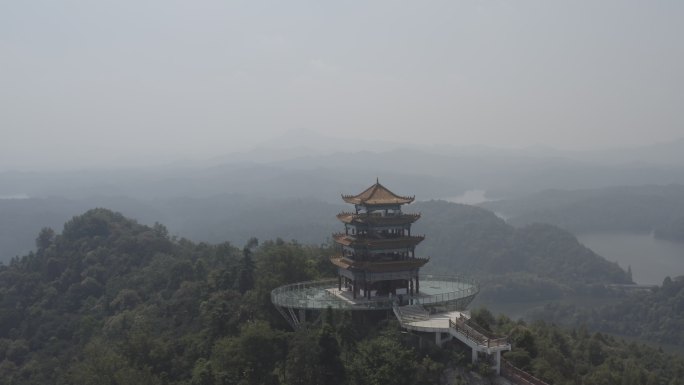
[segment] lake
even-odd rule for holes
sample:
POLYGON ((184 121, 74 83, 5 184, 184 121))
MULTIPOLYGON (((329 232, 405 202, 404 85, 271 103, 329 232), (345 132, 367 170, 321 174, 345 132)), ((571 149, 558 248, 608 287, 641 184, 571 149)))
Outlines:
POLYGON ((589 233, 576 235, 579 241, 609 261, 615 261, 625 269, 631 266, 634 281, 639 284, 661 284, 666 276, 674 277, 680 275, 684 275, 684 243, 679 243, 656 239, 650 234, 626 233, 589 233))

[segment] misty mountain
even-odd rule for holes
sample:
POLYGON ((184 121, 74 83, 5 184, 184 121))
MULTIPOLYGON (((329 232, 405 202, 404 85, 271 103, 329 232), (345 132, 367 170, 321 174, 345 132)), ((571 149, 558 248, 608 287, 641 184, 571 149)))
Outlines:
POLYGON ((673 240, 683 235, 676 225, 684 216, 684 184, 666 185, 623 186, 600 189, 572 190, 548 190, 515 199, 483 203, 482 206, 507 216, 510 223, 517 225, 523 225, 537 222, 550 223, 575 232, 614 231, 655 232, 673 240))
POLYGON ((584 293, 609 283, 630 283, 631 279, 625 271, 615 263, 606 260, 578 242, 574 235, 553 225, 537 224, 516 228, 510 225, 490 211, 477 207, 440 201, 417 202, 412 208, 424 214, 414 227, 415 234, 426 234, 427 238, 420 246, 420 253, 431 257, 431 263, 425 266, 425 271, 440 274, 447 272, 457 274, 471 274, 481 278, 484 290, 480 298, 498 301, 522 301, 547 298, 558 298, 570 293, 584 293))
POLYGON ((603 149, 599 151, 566 152, 567 156, 584 159, 590 161, 618 164, 619 163, 626 164, 635 163, 659 165, 679 165, 684 164, 684 137, 676 140, 667 142, 663 142, 636 147, 603 149))
MULTIPOLYGON (((156 167, 143 165, 134 169, 87 169, 57 172, 0 172, 0 196, 24 194, 37 198, 55 196, 70 199, 83 199, 95 195, 128 197, 134 199, 152 200, 184 197, 201 198, 225 194, 244 194, 269 199, 313 197, 320 200, 335 202, 340 193, 358 190, 377 177, 397 190, 409 191, 422 200, 452 197, 472 189, 486 190, 489 198, 515 198, 547 189, 591 189, 627 185, 684 183, 684 162, 662 163, 645 161, 646 154, 657 154, 661 147, 627 150, 622 162, 608 162, 583 154, 572 154, 555 151, 518 151, 481 147, 458 147, 447 145, 436 147, 394 147, 371 142, 365 146, 339 145, 334 139, 314 135, 312 141, 306 143, 321 147, 261 147, 257 150, 206 162, 175 163, 156 167), (270 157, 275 151, 280 153, 274 158, 270 157)), ((664 145, 674 153, 684 142, 679 141, 664 145)))
MULTIPOLYGON (((351 138, 339 135, 325 135, 313 130, 302 129, 289 131, 277 137, 265 140, 246 151, 233 153, 212 159, 214 163, 229 163, 244 162, 267 163, 291 160, 300 161, 309 157, 319 157, 332 156, 338 159, 345 158, 344 153, 386 153, 406 151, 415 151, 426 154, 450 156, 465 158, 541 159, 546 160, 555 159, 613 165, 669 165, 674 166, 684 164, 684 138, 671 141, 631 147, 610 147, 588 150, 561 150, 546 146, 530 146, 522 148, 508 148, 483 145, 464 145, 445 143, 430 145, 409 144, 390 140, 371 140, 357 137, 351 138)), ((412 161, 423 159, 408 158, 412 161)))
POLYGON ((581 229, 624 229, 648 231, 655 229, 669 238, 677 238, 682 201, 678 187, 657 187, 673 183, 684 184, 684 162, 677 164, 626 162, 668 149, 674 154, 684 141, 621 151, 624 164, 573 158, 559 151, 538 148, 526 151, 504 150, 487 147, 459 147, 449 144, 432 147, 394 147, 395 143, 359 140, 355 148, 356 139, 343 141, 310 132, 303 131, 277 142, 267 142, 257 151, 242 154, 243 159, 211 164, 177 163, 160 167, 144 166, 133 169, 87 169, 58 172, 0 172, 0 197, 23 195, 31 199, 0 199, 0 261, 29 251, 33 245, 32 236, 43 226, 58 226, 66 220, 92 207, 109 207, 147 224, 166 222, 174 235, 200 241, 217 242, 227 239, 240 245, 256 232, 267 238, 280 237, 315 244, 325 242, 335 224, 332 215, 340 209, 340 193, 357 193, 377 177, 396 191, 415 194, 418 200, 449 199, 472 189, 485 190, 488 198, 509 200, 483 206, 511 217, 512 223, 548 222, 573 231, 581 229), (288 153, 280 160, 268 160, 269 148, 288 153), (628 193, 629 188, 612 186, 654 184, 628 193), (314 150, 293 148, 295 143, 318 148, 314 150))
MULTIPOLYGON (((607 261, 580 244, 572 234, 551 225, 530 226, 518 229, 508 224, 491 212, 482 208, 443 201, 416 202, 405 209, 409 212, 422 212, 422 217, 414 227, 414 232, 427 234, 427 240, 419 246, 419 254, 432 257, 425 272, 441 273, 470 274, 481 278, 488 288, 490 299, 514 299, 519 300, 560 297, 573 292, 584 292, 593 285, 601 286, 607 283, 629 283, 630 279, 621 267, 607 261), (505 292, 498 292, 496 287, 507 285, 505 292)), ((339 212, 350 208, 345 205, 329 203, 314 199, 296 199, 264 200, 255 196, 224 195, 201 199, 179 198, 166 201, 145 202, 126 199, 94 198, 88 201, 100 207, 109 204, 145 223, 161 222, 167 225, 170 235, 213 244, 229 241, 233 245, 241 246, 251 238, 293 240, 302 244, 329 245, 331 234, 343 228, 334 216, 339 212)), ((66 215, 66 211, 76 209, 84 201, 44 200, 29 199, 18 202, 16 213, 33 210, 32 219, 20 226, 23 232, 32 227, 36 230, 29 236, 6 230, 24 243, 18 244, 9 237, 3 240, 5 249, 15 247, 15 255, 6 255, 5 259, 33 249, 34 242, 30 238, 45 226, 61 229, 53 223, 66 215), (54 222, 32 223, 40 220, 42 215, 54 222)), ((17 214, 9 219, 20 222, 26 218, 17 214)))

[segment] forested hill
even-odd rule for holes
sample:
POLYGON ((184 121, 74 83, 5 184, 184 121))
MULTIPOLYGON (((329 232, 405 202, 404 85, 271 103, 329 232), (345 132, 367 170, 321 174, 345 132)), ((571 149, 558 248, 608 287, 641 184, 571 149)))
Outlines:
POLYGON ((514 228, 490 211, 477 207, 440 201, 419 202, 411 208, 424 214, 415 226, 415 234, 427 234, 428 238, 420 245, 420 252, 431 257, 431 262, 426 267, 426 271, 475 274, 485 281, 483 296, 501 300, 519 300, 549 298, 556 298, 568 292, 592 290, 607 283, 631 283, 631 277, 615 263, 609 262, 578 242, 572 234, 555 226, 546 224, 533 224, 519 228, 514 228))
MULTIPOLYGON (((396 326, 386 321, 373 322, 347 314, 326 313, 318 326, 292 333, 270 302, 270 290, 288 282, 316 279, 333 274, 327 257, 332 251, 279 240, 259 243, 254 238, 241 250, 227 243, 211 245, 169 237, 163 225, 145 226, 105 209, 94 209, 67 222, 60 235, 47 228, 38 234, 36 251, 0 267, 0 378, 3 384, 225 384, 340 384, 365 385, 390 383, 404 385, 437 383, 445 368, 468 363, 468 356, 455 345, 446 349, 419 349, 414 336, 399 333, 396 326)), ((556 383, 573 383, 576 374, 568 371, 563 359, 593 358, 581 363, 581 378, 623 377, 615 363, 628 359, 641 375, 651 369, 657 382, 678 379, 684 361, 647 348, 634 349, 608 341, 600 342, 597 357, 591 356, 593 345, 581 341, 568 345, 568 335, 538 324, 526 331, 525 324, 506 321, 503 330, 513 327, 522 333, 520 348, 512 358, 545 378, 557 379, 556 383)), ((455 210, 473 210, 474 218, 483 218, 478 210, 460 206, 455 210)), ((441 202, 427 205, 438 209, 441 202)), ((478 369, 487 374, 486 365, 478 369)))
POLYGON ((320 244, 330 237, 331 233, 340 228, 335 215, 344 208, 342 204, 334 205, 312 198, 296 198, 266 197, 232 194, 223 194, 214 196, 197 198, 187 197, 168 199, 144 200, 113 196, 96 196, 75 200, 52 197, 23 199, 0 199, 0 262, 7 262, 12 257, 25 254, 33 249, 35 235, 42 227, 49 226, 58 229, 73 216, 94 207, 106 207, 145 224, 164 223, 170 234, 184 237, 197 242, 218 243, 228 241, 234 244, 243 244, 256 234, 262 239, 273 239, 280 237, 287 240, 296 239, 301 243, 320 244))
MULTIPOLYGON (((416 202, 405 207, 406 212, 422 212, 423 216, 415 225, 414 233, 427 235, 427 239, 418 247, 417 253, 432 258, 425 271, 475 274, 485 280, 491 279, 493 285, 487 285, 487 290, 498 290, 496 297, 500 299, 520 299, 555 298, 567 292, 585 289, 587 285, 602 285, 608 283, 624 283, 630 281, 624 271, 579 244, 572 235, 556 227, 547 225, 534 225, 515 229, 489 211, 476 207, 442 201, 416 202), (504 283, 507 289, 496 289, 504 283)), ((107 202, 136 213, 152 223, 156 213, 164 212, 175 230, 173 233, 215 243, 230 241, 234 244, 244 244, 250 237, 294 239, 301 243, 321 245, 329 241, 331 233, 341 230, 341 225, 335 218, 335 214, 346 208, 341 205, 330 204, 313 199, 279 200, 272 201, 235 196, 221 196, 203 200, 184 199, 163 205, 153 210, 141 202, 125 200, 112 200, 107 202)), ((55 211, 66 217, 66 211, 78 212, 73 208, 54 211, 50 201, 39 201, 39 209, 29 216, 37 232, 40 226, 55 225, 57 219, 46 214, 55 211), (48 223, 41 225, 34 224, 41 217, 49 218, 48 223)), ((28 234, 28 225, 20 212, 34 207, 32 201, 12 203, 12 215, 0 217, 0 222, 8 218, 17 223, 26 223, 21 228, 28 234)), ((31 236, 21 234, 24 240, 31 236)))
POLYGON ((37 251, 0 268, 0 382, 10 384, 60 383, 93 384, 109 383, 130 384, 182 383, 191 379, 198 360, 214 359, 225 378, 239 377, 239 373, 224 373, 238 368, 234 360, 244 359, 227 338, 238 334, 242 324, 250 321, 260 337, 274 356, 280 353, 284 336, 269 328, 285 323, 270 304, 269 291, 282 283, 318 278, 330 263, 318 264, 321 251, 282 241, 263 243, 251 257, 251 247, 242 252, 228 243, 215 245, 197 244, 181 239, 170 239, 164 226, 147 227, 107 210, 96 208, 67 222, 60 236, 46 228, 37 236, 37 251))
POLYGON ((596 308, 589 309, 572 305, 548 304, 535 316, 570 326, 585 325, 593 329, 628 336, 638 337, 643 340, 674 345, 684 346, 684 277, 679 277, 672 279, 667 276, 662 285, 655 289, 636 292, 622 299, 616 303, 596 308))

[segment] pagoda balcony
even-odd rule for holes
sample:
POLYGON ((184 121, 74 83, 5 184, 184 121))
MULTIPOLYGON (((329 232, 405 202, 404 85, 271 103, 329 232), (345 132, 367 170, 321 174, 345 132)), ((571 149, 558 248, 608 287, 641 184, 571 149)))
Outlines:
POLYGON ((383 215, 379 214, 357 214, 349 212, 343 212, 337 215, 337 218, 344 223, 349 224, 362 224, 374 226, 393 226, 409 224, 413 223, 421 217, 421 213, 413 214, 383 215))
POLYGON ((385 250, 407 248, 414 247, 424 240, 425 236, 394 236, 382 237, 377 234, 373 237, 369 236, 353 236, 342 233, 333 234, 333 240, 340 245, 352 247, 362 247, 371 250, 385 250))
POLYGON ((357 261, 341 256, 334 256, 329 258, 333 264, 339 268, 351 270, 360 270, 374 272, 388 272, 410 270, 419 268, 426 264, 429 261, 430 257, 418 258, 413 258, 391 261, 357 261))

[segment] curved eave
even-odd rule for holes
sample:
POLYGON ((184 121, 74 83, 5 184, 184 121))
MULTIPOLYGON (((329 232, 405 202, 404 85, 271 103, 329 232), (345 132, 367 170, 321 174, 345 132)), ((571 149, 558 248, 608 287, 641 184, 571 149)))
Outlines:
POLYGON ((411 203, 415 200, 415 196, 408 197, 398 196, 395 198, 374 198, 364 199, 357 196, 346 195, 342 195, 342 199, 347 203, 361 205, 386 205, 407 204, 411 203))
POLYGON ((334 265, 340 268, 350 270, 358 270, 374 272, 388 272, 408 270, 419 268, 429 262, 429 257, 423 258, 415 258, 397 261, 383 261, 379 262, 365 261, 356 261, 340 256, 334 256, 329 259, 334 265))
POLYGON ((416 221, 421 217, 421 213, 413 214, 403 214, 400 216, 395 217, 389 216, 378 216, 363 214, 356 214, 348 212, 344 212, 337 215, 337 218, 342 222, 348 224, 371 224, 380 226, 385 225, 389 226, 394 225, 398 225, 414 223, 416 221))
POLYGON ((337 243, 344 246, 349 246, 352 244, 353 240, 352 238, 343 233, 337 233, 333 234, 333 240, 337 243))
POLYGON ((353 247, 358 246, 362 246, 371 249, 385 249, 400 248, 416 246, 426 238, 423 236, 411 236, 392 238, 381 239, 369 238, 357 238, 341 233, 333 234, 333 240, 340 245, 353 247))
POLYGON ((355 214, 347 212, 338 213, 336 217, 342 222, 347 224, 351 224, 355 219, 355 214))

